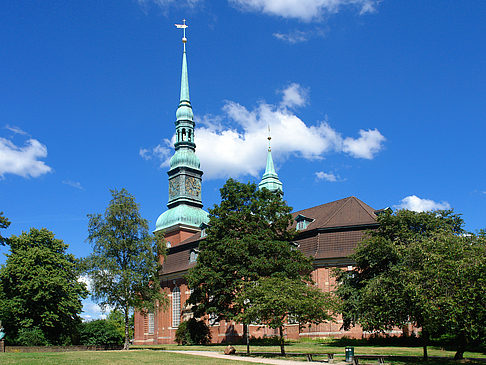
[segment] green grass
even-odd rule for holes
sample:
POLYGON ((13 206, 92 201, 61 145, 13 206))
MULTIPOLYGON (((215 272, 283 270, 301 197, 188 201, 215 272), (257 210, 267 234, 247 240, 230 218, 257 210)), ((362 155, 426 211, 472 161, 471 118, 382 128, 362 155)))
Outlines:
MULTIPOLYGON (((369 345, 365 341, 322 339, 310 339, 297 342, 293 341, 287 342, 285 348, 287 353, 335 353, 336 360, 344 360, 345 347, 350 345, 354 347, 355 354, 376 354, 402 356, 415 356, 420 357, 424 354, 422 347, 416 346, 369 345)), ((137 346, 133 346, 133 348, 144 348, 174 350, 191 350, 214 351, 222 352, 227 345, 217 344, 213 344, 206 346, 189 346, 167 345, 137 346)), ((429 356, 433 356, 453 358, 455 351, 443 349, 439 347, 429 346, 428 351, 429 356)), ((270 352, 279 353, 281 349, 277 345, 253 345, 249 347, 251 352, 270 352)), ((486 359, 486 354, 478 352, 465 352, 465 357, 486 359)), ((387 363, 400 365, 405 364, 418 364, 422 363, 418 358, 417 361, 387 361, 387 363)), ((238 353, 246 353, 246 345, 234 345, 238 353)), ((446 360, 432 360, 426 363, 429 365, 442 364, 447 364, 446 360)), ((326 360, 328 356, 316 359, 326 360)), ((450 364, 457 364, 457 362, 451 361, 450 364)), ((376 364, 376 360, 368 362, 376 364)), ((481 363, 486 364, 486 362, 481 363)))
POLYGON ((116 351, 81 351, 67 352, 33 353, 0 353, 0 364, 58 364, 62 365, 73 364, 157 364, 186 365, 196 364, 201 365, 239 365, 252 364, 247 362, 220 359, 188 355, 182 354, 168 353, 160 351, 152 351, 148 349, 144 350, 116 351))

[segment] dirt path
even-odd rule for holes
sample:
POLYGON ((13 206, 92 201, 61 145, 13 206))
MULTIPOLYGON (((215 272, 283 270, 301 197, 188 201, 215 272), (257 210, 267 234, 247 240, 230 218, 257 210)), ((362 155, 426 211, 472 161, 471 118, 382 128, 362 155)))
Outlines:
MULTIPOLYGON (((260 358, 255 358, 243 356, 231 355, 225 355, 221 353, 212 351, 194 351, 172 350, 164 350, 167 352, 186 354, 216 358, 232 360, 243 361, 261 364, 289 365, 322 365, 324 362, 316 362, 314 361, 310 362, 305 361, 285 360, 278 359, 260 358)), ((339 361, 335 361, 334 364, 339 365, 346 364, 345 362, 339 361)))

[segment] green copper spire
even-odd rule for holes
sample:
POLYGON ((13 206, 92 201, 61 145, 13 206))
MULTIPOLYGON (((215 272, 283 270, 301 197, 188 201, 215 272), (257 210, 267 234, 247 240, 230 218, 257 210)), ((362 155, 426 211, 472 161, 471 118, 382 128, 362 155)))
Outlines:
POLYGON ((259 184, 259 189, 265 188, 273 192, 278 191, 282 193, 283 191, 283 185, 279 179, 277 174, 275 170, 272 156, 270 143, 271 137, 268 137, 269 143, 267 158, 266 169, 261 181, 259 184))
POLYGON ((193 113, 189 95, 189 89, 187 65, 185 30, 187 26, 184 19, 184 24, 175 26, 184 30, 184 34, 182 39, 183 45, 182 73, 181 78, 180 101, 176 113, 176 123, 175 121, 176 133, 175 152, 170 161, 169 180, 169 200, 167 205, 169 210, 160 215, 156 224, 156 231, 179 226, 186 226, 199 229, 200 224, 208 222, 208 213, 202 210, 201 187, 203 173, 200 169, 200 162, 195 152, 194 134, 195 124, 193 120, 193 113))

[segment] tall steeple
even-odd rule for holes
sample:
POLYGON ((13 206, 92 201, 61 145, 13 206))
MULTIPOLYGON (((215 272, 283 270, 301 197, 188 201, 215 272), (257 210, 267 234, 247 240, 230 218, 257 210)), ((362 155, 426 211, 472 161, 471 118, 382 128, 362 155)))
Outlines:
POLYGON ((189 89, 186 50, 186 43, 185 30, 187 26, 184 19, 183 25, 176 25, 177 28, 182 28, 184 32, 182 40, 183 44, 183 52, 181 82, 180 97, 180 101, 176 113, 176 120, 175 125, 176 133, 175 152, 170 161, 170 168, 168 172, 169 178, 169 200, 167 206, 169 210, 160 215, 156 224, 156 231, 169 229, 182 226, 196 228, 208 221, 208 213, 201 209, 203 205, 201 197, 201 185, 203 172, 200 168, 200 162, 195 152, 194 134, 195 124, 193 120, 193 113, 189 95, 189 89))
POLYGON ((272 156, 271 151, 271 146, 270 144, 271 140, 270 131, 269 127, 268 146, 268 151, 267 156, 266 169, 261 181, 259 184, 259 189, 265 188, 273 192, 278 191, 283 194, 283 184, 279 179, 277 174, 275 170, 272 156))

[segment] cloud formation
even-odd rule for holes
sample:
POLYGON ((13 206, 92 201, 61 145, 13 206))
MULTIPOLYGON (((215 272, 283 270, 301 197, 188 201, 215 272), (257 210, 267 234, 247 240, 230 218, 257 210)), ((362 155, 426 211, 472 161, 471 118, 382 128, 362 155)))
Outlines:
POLYGON ((430 211, 435 210, 439 210, 452 209, 449 203, 444 201, 442 202, 436 202, 432 200, 428 199, 422 199, 415 195, 411 195, 406 197, 401 200, 400 204, 394 206, 394 208, 399 209, 406 209, 418 212, 430 211))
POLYGON ((339 12, 342 8, 351 7, 358 9, 360 14, 368 13, 375 11, 379 0, 229 0, 229 2, 242 11, 247 11, 260 12, 269 15, 279 16, 285 18, 292 18, 304 21, 310 21, 318 19, 326 14, 331 14, 339 12))
POLYGON ((325 180, 329 182, 336 182, 340 180, 341 180, 339 176, 332 173, 327 173, 323 171, 319 171, 315 173, 318 180, 325 180))
POLYGON ((19 127, 15 126, 12 126, 7 124, 4 128, 16 134, 23 135, 28 135, 28 133, 24 131, 19 127))
POLYGON ((290 32, 286 33, 281 33, 279 32, 273 33, 273 36, 278 39, 288 43, 293 44, 300 43, 308 41, 310 35, 306 32, 298 30, 290 32))
MULTIPOLYGON (((232 101, 227 101, 223 108, 223 114, 218 116, 206 116, 196 121, 195 141, 197 146, 196 150, 206 179, 234 177, 249 175, 257 177, 266 164, 266 160, 268 125, 271 129, 273 158, 277 164, 290 156, 319 161, 329 152, 342 152, 356 158, 372 159, 382 148, 385 139, 377 129, 359 131, 360 137, 356 139, 350 137, 344 138, 324 120, 314 125, 308 125, 292 111, 291 107, 302 106, 308 104, 308 90, 295 83, 280 91, 282 98, 279 104, 259 103, 253 110, 232 101)), ((162 161, 161 167, 167 167, 173 151, 169 148, 174 142, 167 139, 152 149, 140 148, 140 156, 145 159, 157 158, 162 161)))
POLYGON ((3 178, 5 174, 13 174, 25 177, 36 177, 52 171, 52 168, 46 165, 45 162, 39 159, 47 157, 47 147, 35 139, 30 138, 22 148, 16 145, 10 140, 0 137, 0 178, 3 178))
POLYGON ((62 183, 64 184, 80 190, 84 190, 84 188, 81 184, 80 182, 69 180, 63 180, 62 183))

